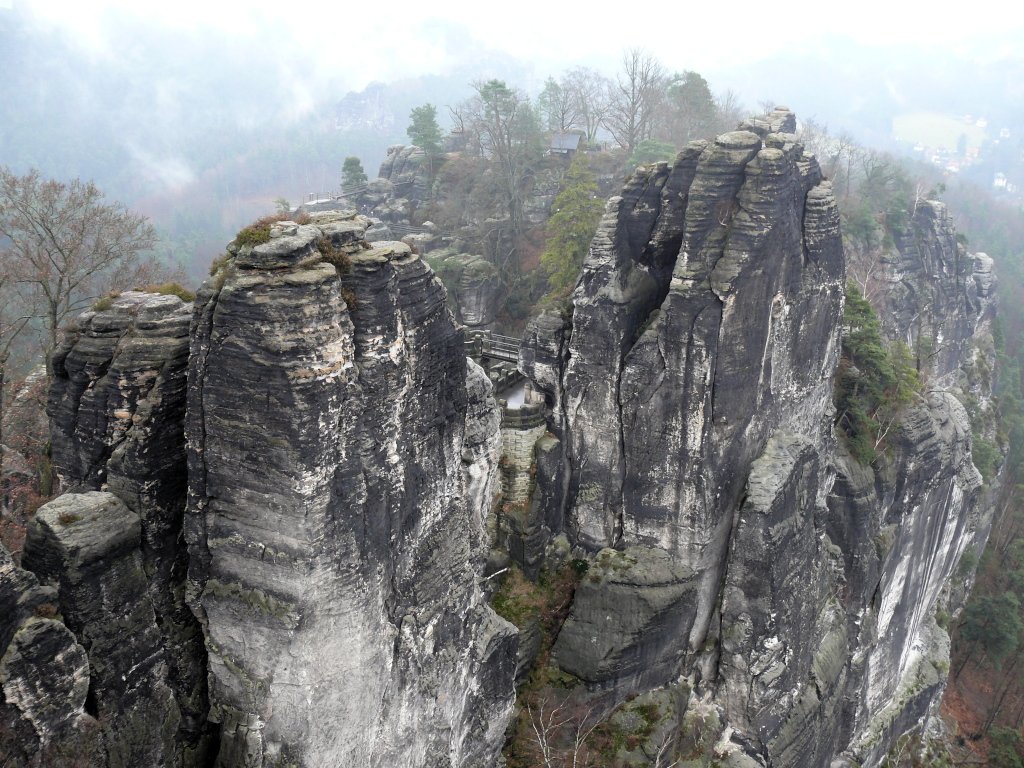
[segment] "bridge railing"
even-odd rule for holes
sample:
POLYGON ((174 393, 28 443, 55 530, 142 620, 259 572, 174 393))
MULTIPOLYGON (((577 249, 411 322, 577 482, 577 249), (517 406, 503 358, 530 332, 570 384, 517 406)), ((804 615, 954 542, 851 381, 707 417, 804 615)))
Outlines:
POLYGON ((487 331, 470 331, 465 340, 466 354, 473 358, 487 357, 505 360, 509 362, 518 362, 520 340, 513 337, 504 336, 487 331))

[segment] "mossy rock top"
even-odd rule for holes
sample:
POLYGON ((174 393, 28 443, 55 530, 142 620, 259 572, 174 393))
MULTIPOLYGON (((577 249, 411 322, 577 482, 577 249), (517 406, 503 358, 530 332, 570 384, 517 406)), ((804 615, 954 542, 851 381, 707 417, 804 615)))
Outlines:
POLYGON ((292 266, 312 255, 316 241, 324 235, 319 227, 311 225, 298 225, 292 222, 280 222, 271 226, 271 238, 268 242, 250 247, 244 246, 239 250, 234 264, 241 269, 277 269, 292 266))
POLYGON ((26 545, 26 557, 30 560, 41 560, 50 565, 56 565, 56 560, 63 562, 65 567, 78 568, 138 547, 141 540, 141 524, 139 516, 128 509, 118 497, 110 493, 94 491, 80 494, 64 494, 40 508, 30 528, 26 545))
POLYGON ((382 265, 392 261, 401 262, 413 261, 419 258, 412 250, 409 245, 399 241, 380 241, 373 244, 373 248, 355 253, 350 256, 353 266, 360 265, 382 265))

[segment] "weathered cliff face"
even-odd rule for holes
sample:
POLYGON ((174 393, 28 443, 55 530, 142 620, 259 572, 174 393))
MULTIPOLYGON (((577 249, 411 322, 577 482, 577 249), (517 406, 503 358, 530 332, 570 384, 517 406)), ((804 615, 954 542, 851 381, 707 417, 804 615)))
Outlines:
MULTIPOLYGON (((818 524, 830 482, 832 372, 836 363, 844 276, 837 212, 828 183, 790 134, 740 131, 688 146, 673 163, 640 169, 607 208, 572 299, 571 332, 554 322, 534 326, 524 351, 524 366, 557 409, 570 473, 565 519, 574 540, 587 548, 620 547, 635 564, 598 588, 581 590, 554 652, 558 663, 593 686, 618 689, 620 695, 667 683, 691 671, 720 689, 729 721, 766 745, 773 743, 802 692, 813 685, 814 654, 836 625, 835 611, 824 599, 822 574, 827 564, 818 524), (587 665, 584 651, 586 616, 611 611, 622 582, 651 612, 629 626, 604 627, 612 638, 601 665, 587 665), (558 338, 545 338, 548 325, 558 338)), ((774 128, 792 130, 791 115, 779 115, 774 128)))
POLYGON ((378 177, 390 181, 394 187, 395 195, 418 203, 427 197, 430 182, 427 158, 422 148, 414 145, 399 145, 388 146, 386 157, 379 168, 378 177))
POLYGON ((496 496, 501 417, 487 375, 465 357, 463 334, 446 307, 444 289, 426 265, 401 242, 372 246, 363 239, 367 218, 328 213, 309 226, 278 224, 264 246, 230 247, 231 258, 200 292, 194 308, 173 297, 132 292, 82 316, 52 360, 55 377, 49 401, 55 467, 66 493, 39 511, 30 530, 22 570, 9 559, 0 564, 0 594, 13 620, 0 636, 1 738, 17 740, 19 765, 61 765, 67 755, 97 766, 270 765, 473 766, 494 764, 512 707, 517 633, 486 605, 479 579, 486 558, 485 521, 496 496))
POLYGON ((497 269, 481 256, 464 253, 452 253, 448 248, 427 257, 430 265, 443 281, 447 289, 449 302, 459 322, 471 329, 492 329, 504 292, 502 283, 497 269))
POLYGON ((833 438, 832 381, 839 350, 844 271, 838 213, 827 181, 791 134, 794 118, 782 110, 709 143, 692 143, 673 164, 641 168, 607 207, 567 312, 547 312, 526 332, 520 365, 546 396, 568 476, 562 505, 570 541, 597 556, 553 648, 554 660, 609 702, 689 676, 697 698, 718 708, 727 726, 716 749, 738 765, 822 766, 847 749, 850 757, 876 765, 895 737, 920 720, 941 686, 948 639, 933 620, 944 587, 963 549, 985 536, 984 505, 979 505, 980 478, 970 459, 970 427, 964 409, 948 389, 984 327, 991 283, 988 259, 968 257, 958 246, 940 204, 922 203, 888 278, 893 289, 881 304, 888 328, 908 329, 911 316, 937 319, 936 387, 907 411, 889 452, 874 469, 858 465, 833 438))
POLYGON ((90 679, 87 653, 59 616, 56 604, 57 591, 55 587, 41 585, 34 575, 18 567, 5 548, 0 547, 0 609, 4 618, 0 625, 0 750, 11 765, 38 765, 56 752, 50 745, 67 746, 72 753, 86 753, 84 733, 94 724, 84 710, 90 679))
POLYGON ((848 753, 858 761, 871 766, 880 762, 897 736, 920 723, 940 694, 948 671, 949 637, 935 622, 936 610, 946 607, 944 592, 962 553, 985 542, 990 514, 988 507, 981 503, 981 477, 970 460, 971 427, 963 406, 950 391, 936 388, 904 414, 902 426, 889 452, 872 467, 864 467, 843 451, 837 456, 835 485, 829 500, 828 536, 841 549, 844 567, 839 596, 847 612, 850 649, 863 649, 852 665, 845 730, 850 738, 848 753))
POLYGON ((89 680, 85 708, 102 726, 102 746, 93 758, 96 764, 115 766, 173 765, 178 759, 181 712, 168 681, 167 656, 153 604, 149 599, 142 550, 142 528, 140 518, 111 493, 88 492, 80 494, 65 494, 39 510, 28 532, 23 563, 43 581, 58 587, 57 607, 65 625, 75 634, 89 658, 89 680))
MULTIPOLYGON (((154 615, 131 622, 155 622, 164 672, 153 678, 174 691, 178 748, 183 759, 201 759, 207 750, 206 654, 199 624, 183 600, 188 558, 180 545, 186 486, 184 442, 185 386, 191 306, 175 296, 128 292, 113 300, 108 308, 84 313, 54 353, 52 362, 54 379, 48 402, 53 463, 62 488, 74 493, 57 501, 69 505, 65 515, 98 521, 81 523, 98 529, 90 535, 103 540, 116 536, 116 528, 102 528, 106 506, 94 514, 79 493, 89 490, 107 490, 130 510, 138 538, 130 547, 113 539, 103 545, 138 560, 109 577, 134 600, 143 599, 135 594, 140 583, 154 615), (142 582, 132 582, 137 564, 142 582)), ((66 616, 75 614, 74 598, 60 606, 66 616)), ((50 546, 56 541, 39 530, 38 542, 50 546)), ((140 695, 163 695, 140 684, 140 695)), ((85 626, 71 626, 81 639, 85 626)), ((27 549, 27 566, 32 567, 31 548, 27 549)), ((90 651, 90 662, 97 664, 96 653, 90 651)))
POLYGON ((13 755, 24 764, 65 765, 75 757, 90 765, 168 765, 203 761, 207 746, 205 655, 199 626, 183 600, 186 558, 179 544, 185 500, 184 434, 185 379, 191 307, 175 297, 129 292, 110 302, 105 309, 83 313, 51 360, 54 379, 49 398, 53 465, 66 494, 41 508, 30 525, 22 564, 30 574, 8 562, 1 579, 12 589, 25 590, 10 646, 9 687, 4 700, 21 713, 34 732, 13 755), (30 636, 37 645, 29 652, 19 646, 30 636))
MULTIPOLYGON (((49 405, 55 466, 66 494, 40 510, 28 536, 22 570, 0 549, 0 738, 16 765, 189 766, 496 766, 512 711, 513 680, 538 656, 576 677, 553 676, 598 717, 639 693, 607 721, 639 742, 624 765, 652 765, 659 748, 702 754, 732 768, 878 764, 895 739, 926 716, 945 680, 949 638, 934 619, 962 553, 985 542, 988 492, 971 460, 972 417, 990 408, 985 339, 993 310, 991 260, 963 251, 940 204, 921 201, 891 253, 861 275, 890 335, 908 342, 927 376, 925 390, 894 424, 877 462, 863 466, 835 439, 832 382, 840 347, 844 270, 838 215, 829 184, 793 136, 794 116, 781 110, 715 140, 688 145, 674 163, 641 168, 609 203, 571 301, 538 317, 527 333, 520 361, 552 412, 546 430, 534 404, 503 423, 487 375, 465 357, 463 334, 431 269, 404 243, 365 241, 368 219, 354 214, 317 214, 310 224, 277 223, 264 245, 229 247, 230 256, 190 306, 172 297, 130 292, 81 318, 55 356, 49 405), (576 593, 532 623, 520 654, 516 630, 486 605, 483 572, 493 535, 529 577, 543 579, 572 559, 576 593), (492 519, 503 454, 508 512, 492 519)), ((484 316, 483 299, 463 315, 484 316)))
POLYGON ((896 242, 896 251, 859 270, 872 301, 881 308, 880 317, 888 337, 908 343, 925 378, 925 395, 904 414, 889 451, 870 467, 863 467, 842 450, 836 458, 836 482, 829 500, 828 536, 843 551, 843 592, 853 646, 866 649, 852 668, 856 682, 849 691, 849 756, 866 764, 878 764, 895 737, 921 721, 938 700, 948 670, 950 638, 934 617, 939 609, 953 614, 960 606, 949 602, 948 585, 962 554, 969 549, 979 555, 988 535, 992 512, 992 487, 984 487, 971 455, 972 432, 985 432, 980 422, 974 425, 963 403, 971 402, 981 423, 991 407, 991 376, 988 362, 994 306, 992 262, 985 254, 968 254, 959 242, 943 203, 922 200, 896 242))
POLYGON ((425 264, 402 243, 368 245, 361 239, 366 219, 324 215, 309 226, 284 225, 267 244, 241 250, 197 298, 189 376, 189 506, 190 596, 205 633, 210 656, 211 719, 221 724, 221 766, 276 764, 398 766, 491 764, 497 755, 511 704, 515 632, 486 606, 477 579, 485 558, 484 519, 492 502, 498 453, 498 419, 488 380, 463 355, 463 336, 445 306, 444 290, 425 264), (321 257, 327 249, 347 252, 350 268, 332 266, 321 257))

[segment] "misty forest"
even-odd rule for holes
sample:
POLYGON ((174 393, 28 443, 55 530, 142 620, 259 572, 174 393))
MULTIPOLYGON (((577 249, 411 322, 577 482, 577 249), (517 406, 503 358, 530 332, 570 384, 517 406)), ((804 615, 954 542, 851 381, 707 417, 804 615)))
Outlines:
POLYGON ((255 5, 140 9, 118 0, 83 6, 0 0, 0 767, 10 768, 921 768, 925 766, 1024 768, 1024 94, 1023 19, 981 5, 952 16, 886 7, 800 25, 780 14, 740 32, 704 8, 620 20, 588 8, 360 10, 365 19, 255 5))

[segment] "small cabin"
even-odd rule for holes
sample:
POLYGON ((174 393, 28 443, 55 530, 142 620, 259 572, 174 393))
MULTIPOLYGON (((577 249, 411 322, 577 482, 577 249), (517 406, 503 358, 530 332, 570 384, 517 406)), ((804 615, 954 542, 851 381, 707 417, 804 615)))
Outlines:
POLYGON ((560 154, 570 156, 574 155, 578 150, 582 136, 577 133, 556 133, 552 135, 549 151, 550 154, 560 154))

